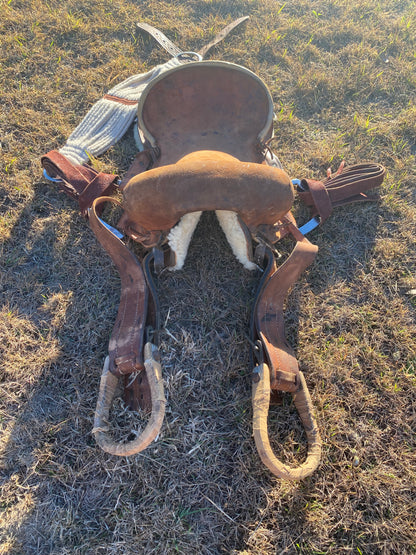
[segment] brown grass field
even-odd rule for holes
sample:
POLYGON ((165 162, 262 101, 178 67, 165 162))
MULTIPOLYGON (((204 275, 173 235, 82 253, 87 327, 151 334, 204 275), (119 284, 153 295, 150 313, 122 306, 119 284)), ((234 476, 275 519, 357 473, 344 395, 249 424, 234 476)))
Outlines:
MULTIPOLYGON (((416 554, 416 380, 416 163, 416 2, 409 0, 291 0, 185 0, 0 0, 0 48, 1 263, 0 554, 242 554, 416 554), (275 479, 259 460, 252 437, 251 372, 247 335, 250 310, 258 278, 236 262, 212 214, 206 214, 196 231, 184 271, 162 273, 158 279, 163 327, 161 349, 168 405, 160 438, 141 454, 124 460, 100 452, 91 434, 99 378, 118 304, 119 277, 72 200, 42 178, 39 156, 61 146, 95 101, 115 84, 170 58, 153 40, 135 31, 136 20, 156 25, 185 50, 198 50, 231 20, 247 14, 251 18, 207 57, 239 63, 256 72, 271 89, 276 113, 274 148, 291 177, 325 177, 327 167, 376 160, 389 170, 375 202, 338 209, 324 226, 308 236, 320 249, 315 264, 296 285, 287 303, 287 332, 309 384, 323 440, 323 460, 316 474, 297 484, 275 479)), ((290 463, 303 460, 306 439, 289 397, 281 407, 273 407, 269 423, 275 449, 290 463)), ((130 134, 93 164, 104 171, 124 173, 136 151, 130 134)), ((126 412, 120 400, 112 417, 128 432, 142 416, 126 412)), ((294 209, 300 224, 309 216, 298 203, 294 209)))

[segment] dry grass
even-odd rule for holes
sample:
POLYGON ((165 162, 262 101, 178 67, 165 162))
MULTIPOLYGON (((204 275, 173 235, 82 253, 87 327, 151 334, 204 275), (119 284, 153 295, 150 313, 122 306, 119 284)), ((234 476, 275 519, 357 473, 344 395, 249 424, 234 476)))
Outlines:
MULTIPOLYGON (((416 107, 416 8, 413 0, 255 1, 188 0, 184 2, 111 0, 0 0, 1 128, 1 305, 0 309, 1 353, 1 553, 6 554, 284 554, 415 554, 415 435, 416 301, 408 292, 416 287, 415 249, 416 107), (184 272, 162 274, 159 280, 163 324, 162 353, 168 400, 167 417, 159 440, 139 456, 120 461, 99 451, 90 434, 99 377, 118 303, 119 279, 72 202, 41 179, 39 157, 51 148, 59 147, 89 108, 111 86, 168 58, 151 40, 135 34, 135 21, 141 19, 157 26, 186 49, 198 49, 229 21, 242 15, 251 15, 248 24, 215 49, 212 57, 240 63, 257 72, 271 88, 277 112, 275 149, 292 177, 323 176, 327 166, 374 159, 385 164, 389 172, 377 203, 341 209, 310 238, 321 247, 316 264, 296 286, 288 303, 288 331, 311 389, 324 442, 323 465, 303 483, 288 484, 272 477, 258 459, 251 435, 250 366, 246 334, 256 279, 235 262, 211 214, 205 216, 197 231, 184 272)), ((284 406, 274 408, 270 424, 275 445, 288 461, 301 460, 305 438, 288 399, 284 406)), ((96 162, 108 171, 127 169, 132 154, 131 135, 96 162)), ((118 403, 115 416, 129 429, 133 417, 118 403)), ((303 207, 296 207, 300 222, 307 218, 303 207)))

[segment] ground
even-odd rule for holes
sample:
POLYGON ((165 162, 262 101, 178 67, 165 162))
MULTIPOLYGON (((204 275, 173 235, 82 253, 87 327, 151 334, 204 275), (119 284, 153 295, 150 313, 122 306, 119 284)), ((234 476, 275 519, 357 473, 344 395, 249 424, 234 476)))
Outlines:
MULTIPOLYGON (((412 0, 256 1, 189 0, 185 1, 73 0, 0 0, 0 26, 1 288, 0 529, 0 553, 7 554, 268 554, 415 554, 415 450, 416 284, 415 270, 416 191, 416 5, 412 0), (137 20, 155 25, 185 50, 198 50, 229 22, 245 14, 251 19, 211 52, 207 58, 240 63, 258 74, 269 87, 275 104, 275 138, 271 145, 291 177, 323 178, 328 167, 373 160, 385 165, 388 174, 374 202, 337 209, 327 223, 308 237, 320 247, 316 262, 295 286, 287 303, 287 332, 310 388, 323 441, 322 465, 310 478, 294 484, 274 478, 259 460, 252 437, 250 352, 247 338, 250 309, 259 276, 243 269, 235 260, 212 214, 205 214, 197 229, 183 272, 163 272, 156 282, 161 296, 161 354, 168 403, 165 422, 158 440, 140 455, 121 460, 101 452, 90 435, 99 380, 118 303, 119 278, 73 201, 41 177, 40 155, 60 147, 91 106, 114 85, 169 58, 155 42, 134 29, 137 20)), ((303 459, 306 441, 289 396, 281 407, 273 407, 268 425, 275 450, 290 464, 303 459)), ((135 153, 131 130, 126 138, 92 164, 99 169, 124 173, 135 153)), ((128 431, 146 417, 128 412, 118 400, 111 419, 128 431)), ((309 219, 306 210, 296 202, 295 213, 300 224, 309 219)))

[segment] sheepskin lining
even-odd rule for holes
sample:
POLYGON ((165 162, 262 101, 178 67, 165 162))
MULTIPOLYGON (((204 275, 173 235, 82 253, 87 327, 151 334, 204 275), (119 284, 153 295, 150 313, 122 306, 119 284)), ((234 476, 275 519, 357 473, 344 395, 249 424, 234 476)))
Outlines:
MULTIPOLYGON (((258 267, 249 259, 249 252, 246 237, 238 220, 238 216, 235 212, 222 210, 217 210, 216 213, 219 223, 231 247, 234 254, 239 261, 246 269, 253 270, 258 267)), ((202 213, 202 211, 185 214, 180 220, 177 225, 172 228, 168 236, 168 243, 171 249, 176 254, 176 264, 169 269, 174 270, 178 270, 182 269, 185 261, 191 239, 202 213)))
POLYGON ((246 237, 238 220, 238 216, 235 212, 222 210, 217 210, 216 215, 222 229, 225 234, 234 254, 239 262, 248 270, 253 270, 258 267, 251 261, 249 257, 249 251, 246 237))
POLYGON ((197 212, 187 213, 181 218, 177 225, 171 229, 167 238, 169 246, 176 256, 176 264, 169 269, 172 270, 179 270, 183 267, 186 257, 191 239, 202 213, 201 210, 197 212))

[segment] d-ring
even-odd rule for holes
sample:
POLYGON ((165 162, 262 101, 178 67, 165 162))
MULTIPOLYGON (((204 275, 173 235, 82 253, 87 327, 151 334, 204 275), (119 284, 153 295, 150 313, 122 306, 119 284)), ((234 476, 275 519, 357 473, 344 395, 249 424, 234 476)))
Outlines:
POLYGON ((185 51, 187 52, 181 52, 175 56, 175 58, 182 62, 186 62, 201 61, 203 60, 203 57, 198 53, 190 51, 185 51))

